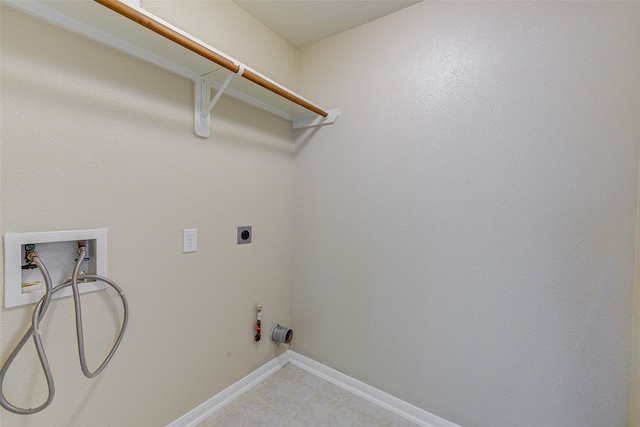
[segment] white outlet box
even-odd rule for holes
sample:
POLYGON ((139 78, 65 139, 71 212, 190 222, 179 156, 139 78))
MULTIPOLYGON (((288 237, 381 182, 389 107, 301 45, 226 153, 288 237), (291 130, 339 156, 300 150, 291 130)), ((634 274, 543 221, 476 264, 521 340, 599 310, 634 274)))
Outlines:
MULTIPOLYGON (((4 237, 4 245, 5 295, 4 304, 6 308, 35 303, 39 301, 44 294, 44 279, 38 269, 22 269, 23 265, 28 264, 25 260, 25 245, 32 244, 37 245, 35 249, 50 275, 54 286, 64 282, 71 274, 77 258, 78 240, 87 240, 88 254, 80 269, 88 273, 107 277, 107 229, 95 229, 93 230, 83 230, 25 233, 7 233, 4 237), (28 284, 33 286, 22 286, 28 284)), ((82 282, 79 287, 81 293, 104 289, 106 285, 101 282, 82 282)), ((72 289, 68 287, 55 293, 53 299, 71 295, 72 289)))
POLYGON ((183 229, 183 253, 197 252, 197 229, 183 229))

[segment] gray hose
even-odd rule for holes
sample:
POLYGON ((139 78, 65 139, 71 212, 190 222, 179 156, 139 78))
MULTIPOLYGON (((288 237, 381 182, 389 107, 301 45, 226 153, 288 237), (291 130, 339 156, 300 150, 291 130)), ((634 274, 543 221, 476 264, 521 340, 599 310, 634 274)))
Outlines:
MULTIPOLYGON (((78 261, 74 269, 71 280, 62 285, 70 284, 73 292, 75 309, 78 350, 80 360, 81 368, 86 378, 93 378, 100 374, 112 358, 120 343, 125 332, 128 321, 128 304, 125 296, 120 287, 114 282, 109 279, 95 275, 82 275, 81 279, 97 280, 102 281, 109 285, 116 290, 122 301, 124 308, 124 317, 120 332, 112 349, 99 367, 94 372, 90 372, 87 366, 85 355, 82 321, 80 298, 78 287, 78 274, 80 265, 78 261)), ((79 260, 84 259, 86 252, 86 248, 82 247, 79 252, 79 260)))
POLYGON ((39 323, 47 310, 53 294, 52 282, 49 273, 38 257, 37 252, 29 259, 38 266, 45 281, 46 290, 44 295, 34 310, 32 317, 32 324, 8 358, 0 371, 0 404, 9 411, 19 414, 26 415, 38 412, 46 408, 52 402, 55 392, 55 388, 53 379, 49 365, 42 344, 39 327, 39 323), (32 335, 38 356, 46 378, 48 387, 48 398, 43 404, 35 408, 26 409, 17 407, 8 402, 4 395, 2 386, 4 381, 5 375, 11 364, 32 335))
POLYGON ((108 278, 96 275, 79 275, 79 268, 86 255, 86 248, 80 247, 78 259, 74 267, 71 279, 53 288, 49 273, 36 252, 32 252, 29 259, 37 265, 45 281, 46 288, 45 294, 35 307, 32 317, 32 324, 8 358, 0 371, 0 405, 8 411, 22 415, 27 415, 39 412, 46 408, 52 401, 55 393, 55 387, 49 364, 42 344, 39 325, 48 307, 54 293, 71 285, 74 299, 79 355, 83 374, 90 379, 97 376, 106 366, 112 358, 122 339, 128 322, 129 311, 127 299, 119 286, 108 278), (92 280, 104 282, 116 290, 123 304, 124 311, 123 322, 115 343, 104 361, 94 372, 90 372, 87 366, 85 355, 79 289, 78 291, 78 280, 92 280), (37 353, 47 381, 48 389, 48 397, 43 404, 35 408, 20 408, 9 403, 3 394, 3 385, 6 373, 14 359, 32 335, 37 353))

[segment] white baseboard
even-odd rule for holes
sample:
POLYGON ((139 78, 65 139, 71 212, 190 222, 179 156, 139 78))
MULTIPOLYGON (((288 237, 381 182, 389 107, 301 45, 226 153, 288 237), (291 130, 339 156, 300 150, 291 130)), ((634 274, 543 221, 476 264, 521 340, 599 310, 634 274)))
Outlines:
POLYGON ((292 364, 308 371, 396 414, 423 427, 460 427, 460 426, 421 409, 324 365, 290 350, 282 354, 189 412, 171 423, 166 427, 194 427, 200 422, 231 401, 288 363, 292 364))
POLYGON ((268 362, 264 365, 195 408, 186 414, 166 426, 169 427, 193 427, 225 405, 233 400, 270 375, 278 370, 289 362, 289 356, 285 353, 268 362))

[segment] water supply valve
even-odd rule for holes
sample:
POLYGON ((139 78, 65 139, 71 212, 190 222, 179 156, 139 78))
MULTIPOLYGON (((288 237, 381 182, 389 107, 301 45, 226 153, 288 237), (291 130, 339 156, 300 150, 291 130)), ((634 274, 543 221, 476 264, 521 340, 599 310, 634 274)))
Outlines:
POLYGON ((254 329, 255 331, 254 341, 258 342, 261 338, 261 316, 262 306, 257 304, 256 309, 257 313, 256 316, 257 320, 256 321, 256 325, 254 329))

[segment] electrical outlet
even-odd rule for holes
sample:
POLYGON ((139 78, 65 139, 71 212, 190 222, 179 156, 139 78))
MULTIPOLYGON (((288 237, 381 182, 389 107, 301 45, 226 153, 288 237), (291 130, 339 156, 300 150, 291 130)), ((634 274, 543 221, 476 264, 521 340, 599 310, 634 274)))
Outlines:
POLYGON ((197 229, 183 229, 183 253, 197 252, 197 229))
POLYGON ((237 228, 237 244, 242 244, 251 243, 252 231, 252 227, 250 226, 241 226, 237 228))

